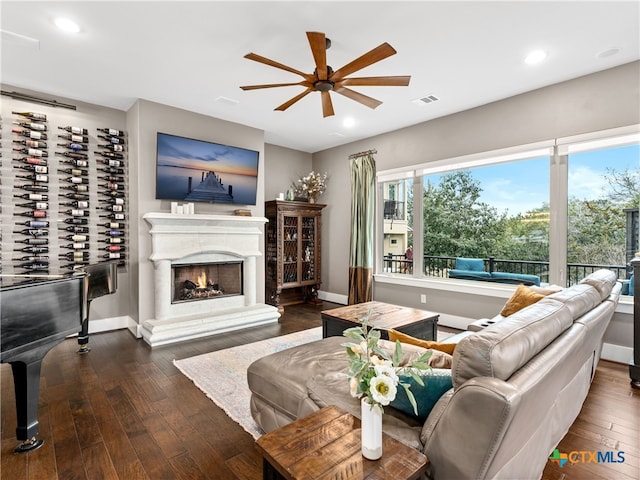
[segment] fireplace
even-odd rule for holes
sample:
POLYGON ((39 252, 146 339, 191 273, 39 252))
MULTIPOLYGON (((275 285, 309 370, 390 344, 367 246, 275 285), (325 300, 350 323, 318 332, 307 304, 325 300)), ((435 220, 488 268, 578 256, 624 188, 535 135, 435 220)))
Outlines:
POLYGON ((172 296, 171 303, 205 300, 243 294, 242 261, 209 263, 172 264, 172 296))
POLYGON ((276 307, 258 302, 257 276, 263 277, 263 272, 257 261, 262 255, 261 250, 263 230, 267 218, 226 215, 180 215, 165 213, 147 213, 143 217, 149 225, 152 245, 150 259, 153 263, 155 306, 154 317, 141 320, 141 336, 152 347, 275 322, 280 316, 276 307), (207 278, 198 280, 198 276, 207 278))

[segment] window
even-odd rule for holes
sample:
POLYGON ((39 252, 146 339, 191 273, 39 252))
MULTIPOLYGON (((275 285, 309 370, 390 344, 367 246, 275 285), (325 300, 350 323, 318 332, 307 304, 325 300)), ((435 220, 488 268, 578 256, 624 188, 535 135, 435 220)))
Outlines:
POLYGON ((439 161, 378 174, 383 240, 378 247, 378 272, 423 277, 450 278, 459 257, 474 258, 474 269, 481 267, 481 273, 459 277, 467 280, 496 281, 494 273, 508 273, 506 283, 518 283, 519 279, 531 277, 541 282, 571 286, 599 267, 613 269, 624 282, 629 276, 628 262, 639 249, 640 167, 640 134, 636 126, 614 130, 439 161))
POLYGON ((620 280, 627 280, 632 273, 627 264, 638 250, 638 207, 640 203, 640 147, 636 145, 621 146, 570 153, 568 159, 567 273, 569 284, 574 283, 597 268, 608 268, 616 271, 620 280))

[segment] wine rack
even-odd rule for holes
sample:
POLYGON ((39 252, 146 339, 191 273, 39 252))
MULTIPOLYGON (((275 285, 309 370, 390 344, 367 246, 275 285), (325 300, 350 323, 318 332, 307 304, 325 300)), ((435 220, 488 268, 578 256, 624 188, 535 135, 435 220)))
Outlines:
POLYGON ((0 214, 2 225, 0 231, 2 264, 0 268, 3 274, 39 274, 60 273, 103 261, 116 260, 119 267, 126 267, 128 193, 126 167, 126 132, 110 128, 90 128, 86 126, 66 126, 67 121, 56 126, 55 115, 36 112, 11 111, 11 120, 3 110, 4 123, 0 121, 0 152, 1 168, 0 194, 3 198, 0 214))
POLYGON ((278 307, 281 312, 285 305, 305 302, 316 303, 320 282, 320 253, 321 211, 326 205, 274 200, 265 203, 265 210, 268 221, 266 229, 265 267, 266 277, 265 281, 267 302, 278 307))

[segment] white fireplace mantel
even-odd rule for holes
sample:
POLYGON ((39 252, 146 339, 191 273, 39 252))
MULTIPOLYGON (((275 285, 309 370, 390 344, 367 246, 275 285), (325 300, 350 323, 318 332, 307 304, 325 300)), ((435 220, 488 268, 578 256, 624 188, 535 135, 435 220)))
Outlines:
POLYGON ((149 258, 154 264, 155 318, 144 321, 142 325, 142 336, 151 346, 155 346, 273 322, 279 318, 277 308, 269 305, 256 303, 257 269, 256 259, 261 256, 260 245, 263 227, 268 219, 261 217, 218 215, 185 215, 165 213, 147 213, 142 217, 149 223, 152 240, 152 252, 149 258), (171 265, 176 264, 219 262, 239 259, 243 260, 243 295, 208 299, 183 303, 171 303, 172 279, 171 265))

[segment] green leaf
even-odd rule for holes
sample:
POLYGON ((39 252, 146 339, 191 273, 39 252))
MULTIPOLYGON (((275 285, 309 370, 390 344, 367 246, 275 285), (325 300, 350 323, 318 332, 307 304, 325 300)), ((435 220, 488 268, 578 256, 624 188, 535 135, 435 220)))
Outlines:
POLYGON ((409 385, 407 384, 401 383, 402 387, 403 387, 409 401, 413 408, 415 416, 416 415, 417 417, 418 413, 417 408, 417 404, 414 396, 410 389, 409 385))
POLYGON ((386 351, 382 349, 377 345, 376 345, 372 347, 372 352, 385 360, 391 361, 391 358, 387 351, 386 351))
POLYGON ((402 353, 402 348, 400 340, 396 340, 395 345, 395 347, 393 359, 393 363, 394 367, 399 365, 401 361, 403 356, 402 353))

